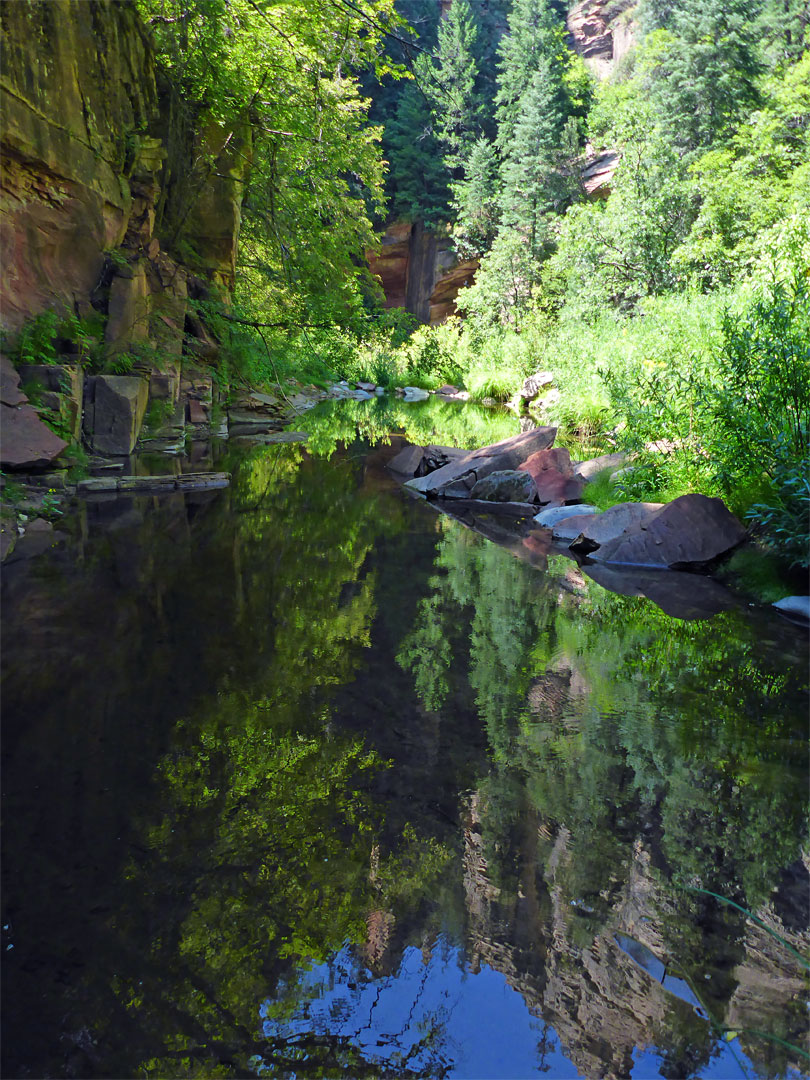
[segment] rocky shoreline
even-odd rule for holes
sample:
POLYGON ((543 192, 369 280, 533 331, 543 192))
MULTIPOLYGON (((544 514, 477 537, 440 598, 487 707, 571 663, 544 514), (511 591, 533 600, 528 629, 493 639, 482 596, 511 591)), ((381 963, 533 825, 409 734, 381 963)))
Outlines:
MULTIPOLYGON (((704 618, 739 605, 739 599, 713 574, 733 551, 750 539, 747 530, 720 500, 692 492, 666 503, 619 503, 604 511, 580 501, 587 481, 595 476, 620 469, 626 460, 622 454, 607 455, 582 462, 572 462, 566 448, 553 448, 556 428, 540 427, 471 452, 440 446, 406 446, 392 458, 387 467, 409 492, 542 569, 551 554, 565 555, 576 563, 580 571, 614 592, 648 597, 671 616, 684 619, 704 618)), ((810 598, 803 596, 785 597, 774 605, 782 613, 801 622, 810 621, 810 598)))

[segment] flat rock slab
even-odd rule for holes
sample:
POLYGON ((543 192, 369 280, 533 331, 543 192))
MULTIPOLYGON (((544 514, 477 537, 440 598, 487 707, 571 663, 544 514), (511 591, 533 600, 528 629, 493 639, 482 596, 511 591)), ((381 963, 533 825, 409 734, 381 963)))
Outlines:
POLYGON ((628 455, 623 452, 616 452, 580 462, 573 466, 574 475, 586 480, 590 480, 594 477, 607 470, 615 470, 620 468, 628 461, 628 455))
POLYGON ((534 520, 540 526, 553 529, 557 523, 574 516, 595 515, 599 513, 598 508, 589 504, 579 503, 561 506, 547 507, 536 514, 534 520))
POLYGON ((188 398, 188 416, 189 422, 196 425, 208 423, 209 417, 207 408, 202 402, 194 398, 188 398))
POLYGON ((24 403, 14 406, 0 403, 0 465, 5 468, 18 469, 47 467, 67 448, 68 443, 55 434, 40 418, 32 406, 24 403))
POLYGON ((92 443, 94 451, 112 455, 129 455, 135 447, 148 401, 148 381, 134 376, 99 375, 93 380, 92 443))
POLYGON ((621 536, 629 529, 644 522, 663 507, 662 503, 619 503, 600 514, 575 523, 573 519, 565 522, 565 535, 559 534, 560 539, 566 538, 571 540, 570 548, 582 554, 587 554, 621 536), (577 532, 571 533, 576 524, 580 526, 577 532))
POLYGON ((677 569, 682 567, 706 565, 733 549, 747 537, 746 530, 725 506, 722 500, 697 494, 687 494, 672 501, 634 525, 629 526, 620 536, 608 541, 588 556, 593 560, 600 562, 644 567, 677 569))
POLYGON ((77 485, 77 494, 84 496, 99 494, 131 493, 157 494, 178 491, 204 490, 227 487, 231 477, 231 473, 188 473, 176 475, 142 476, 116 476, 94 477, 79 481, 77 485))
POLYGON ((406 487, 431 499, 445 494, 452 484, 469 492, 478 480, 496 471, 515 470, 533 453, 551 446, 556 435, 556 427, 540 427, 493 444, 467 453, 425 476, 408 481, 406 487))

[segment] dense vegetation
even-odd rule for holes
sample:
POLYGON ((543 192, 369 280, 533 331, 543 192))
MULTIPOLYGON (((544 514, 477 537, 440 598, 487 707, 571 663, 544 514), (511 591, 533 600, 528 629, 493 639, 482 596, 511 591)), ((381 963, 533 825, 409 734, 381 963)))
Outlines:
POLYGON ((236 310, 258 329, 219 319, 215 304, 206 314, 223 340, 229 368, 257 382, 295 374, 320 382, 336 374, 388 383, 463 382, 475 396, 506 400, 538 367, 554 371, 558 390, 537 414, 595 449, 627 448, 639 456, 614 498, 677 494, 690 488, 724 496, 736 510, 763 524, 796 562, 806 562, 806 523, 810 498, 806 469, 810 415, 810 60, 806 19, 798 0, 686 0, 618 5, 619 18, 633 23, 635 46, 604 82, 596 79, 567 45, 563 8, 546 0, 454 0, 441 19, 438 5, 412 0, 351 0, 305 4, 212 0, 138 0, 157 37, 160 56, 188 111, 252 127, 252 167, 245 196, 236 310), (405 311, 385 312, 362 257, 387 212, 451 234, 458 256, 481 259, 475 282, 457 298, 464 319, 418 330, 405 311), (586 199, 581 171, 602 149, 616 151, 619 161, 608 198, 586 199))

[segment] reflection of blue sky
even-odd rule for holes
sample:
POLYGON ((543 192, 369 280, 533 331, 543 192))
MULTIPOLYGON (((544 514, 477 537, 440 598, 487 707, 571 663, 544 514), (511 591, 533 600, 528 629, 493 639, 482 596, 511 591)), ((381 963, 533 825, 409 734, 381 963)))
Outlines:
MULTIPOLYGON (((542 1075, 554 1080, 577 1077, 578 1071, 563 1051, 556 1033, 530 1013, 522 996, 509 985, 502 974, 483 964, 477 973, 471 972, 461 951, 441 937, 425 964, 421 950, 406 948, 397 974, 376 978, 357 958, 351 945, 345 947, 329 962, 299 971, 294 995, 298 1003, 292 1015, 274 1017, 274 1001, 266 1001, 261 1010, 266 1037, 294 1040, 308 1035, 337 1037, 359 1050, 370 1064, 430 1072, 466 1080, 516 1080, 542 1075)), ((716 1055, 698 1073, 703 1080, 735 1080, 757 1074, 736 1041, 730 1045, 718 1039, 716 1055)), ((653 1048, 643 1048, 633 1055, 632 1080, 650 1080, 661 1077, 662 1056, 653 1048)), ((655 961, 665 977, 663 966, 633 939, 624 939, 629 954, 645 969, 655 961)), ((689 989, 690 1005, 698 1003, 689 989)))
POLYGON ((292 1038, 308 1033, 337 1036, 348 1039, 370 1062, 395 1065, 408 1057, 407 1067, 415 1071, 445 1065, 447 1076, 483 1080, 544 1075, 555 1078, 577 1077, 577 1070, 562 1052, 556 1033, 545 1027, 545 1071, 538 1046, 544 1036, 544 1023, 530 1014, 522 996, 508 985, 503 975, 484 965, 476 975, 468 969, 459 950, 442 939, 434 948, 426 965, 418 948, 407 948, 397 974, 376 979, 356 959, 347 946, 330 962, 301 975, 301 1004, 292 1018, 277 1020, 268 1016, 270 1001, 262 1008, 266 1036, 292 1038))

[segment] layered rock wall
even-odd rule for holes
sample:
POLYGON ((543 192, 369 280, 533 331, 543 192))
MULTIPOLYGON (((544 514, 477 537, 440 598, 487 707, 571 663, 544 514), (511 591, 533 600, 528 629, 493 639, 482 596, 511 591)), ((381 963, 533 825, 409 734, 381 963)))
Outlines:
POLYGON ((385 296, 386 308, 403 307, 424 323, 434 324, 442 322, 456 312, 455 301, 460 289, 471 282, 478 265, 477 260, 459 260, 453 252, 450 237, 427 230, 421 222, 397 221, 388 226, 380 239, 380 251, 376 254, 369 254, 369 267, 380 279, 385 296))
MULTIPOLYGON (((198 115, 196 123, 181 130, 172 129, 171 89, 160 83, 150 36, 131 0, 8 0, 0 6, 4 63, 0 77, 0 160, 0 257, 3 269, 2 324, 12 335, 34 316, 52 309, 60 315, 99 316, 104 320, 104 357, 112 364, 125 353, 139 359, 130 376, 144 380, 146 397, 177 404, 183 365, 214 358, 217 344, 191 308, 189 299, 207 296, 212 286, 226 297, 233 288, 243 186, 252 161, 250 129, 232 130, 198 115)), ((107 453, 130 453, 133 433, 128 417, 105 419, 104 435, 85 417, 84 431, 91 449, 107 453), (128 433, 116 450, 108 436, 110 424, 128 433)), ((144 409, 138 407, 134 434, 137 438, 144 409)))

